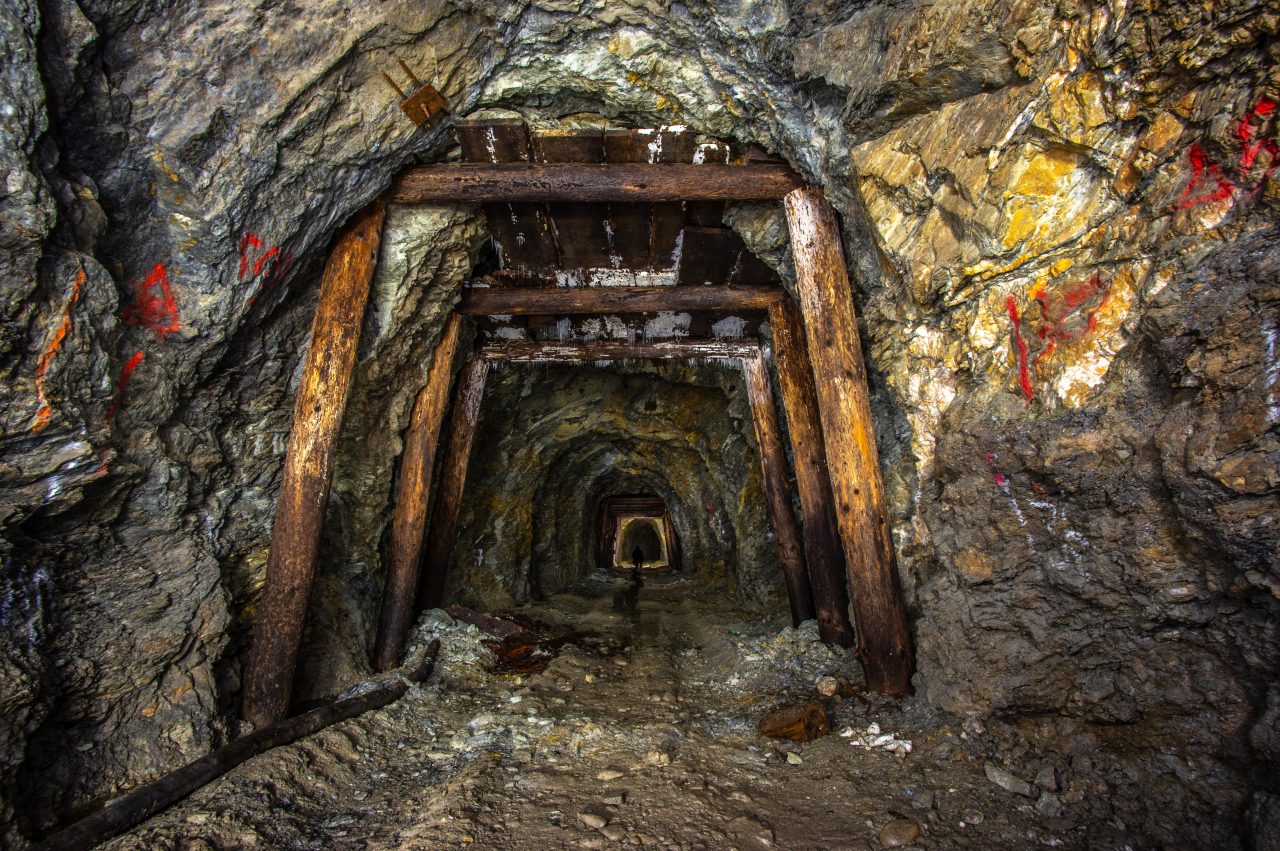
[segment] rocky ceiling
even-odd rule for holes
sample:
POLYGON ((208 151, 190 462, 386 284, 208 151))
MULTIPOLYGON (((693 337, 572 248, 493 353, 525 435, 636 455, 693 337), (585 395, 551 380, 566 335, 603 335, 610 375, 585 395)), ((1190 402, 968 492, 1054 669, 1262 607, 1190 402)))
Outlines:
MULTIPOLYGON (((935 708, 987 724, 1036 725, 1068 754, 1083 737, 1108 746, 1091 756, 1104 791, 1142 784, 1151 798, 1144 830, 1154 844, 1238 847, 1280 824, 1278 462, 1280 304, 1276 109, 1280 14, 1273 2, 946 0, 935 2, 601 2, 153 4, 17 0, 0 8, 0 157, 6 184, 0 200, 0 357, 6 378, 0 449, 0 772, 7 845, 77 805, 198 757, 231 733, 247 631, 254 618, 301 355, 328 239, 406 163, 447 159, 454 143, 449 121, 423 131, 404 118, 378 73, 402 58, 438 85, 454 116, 521 118, 536 127, 587 116, 615 127, 681 126, 786 158, 839 208, 874 381, 877 434, 919 664, 915 687, 935 708)), ((444 318, 484 249, 482 212, 444 207, 391 209, 344 431, 312 614, 315 643, 301 674, 312 694, 335 691, 365 674, 399 439, 444 318)), ((768 599, 757 502, 727 499, 753 487, 731 376, 617 370, 588 378, 602 421, 619 418, 657 382, 709 419, 696 425, 669 411, 652 420, 656 441, 706 473, 716 510, 694 505, 644 444, 617 447, 630 485, 666 495, 692 537, 721 542, 725 564, 705 574, 741 593, 768 599), (734 448, 710 465, 712 435, 734 448)), ((607 496, 601 456, 528 425, 569 462, 520 457, 528 474, 492 493, 517 500, 539 481, 542 517, 519 517, 513 538, 470 515, 464 532, 548 584, 567 581, 590 554, 556 538, 578 481, 607 496), (577 553, 553 566, 548 551, 577 553)), ((788 282, 785 228, 770 205, 737 205, 725 221, 788 282)), ((497 382, 512 401, 574 392, 560 373, 512 370, 497 382)), ((476 593, 519 600, 521 575, 492 571, 476 593)), ((517 434, 490 417, 485 427, 501 447, 517 434)))

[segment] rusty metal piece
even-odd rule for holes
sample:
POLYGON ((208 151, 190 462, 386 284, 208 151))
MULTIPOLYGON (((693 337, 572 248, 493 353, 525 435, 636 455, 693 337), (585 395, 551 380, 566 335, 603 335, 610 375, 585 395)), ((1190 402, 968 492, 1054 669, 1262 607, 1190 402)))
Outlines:
POLYGON ((830 731, 830 720, 823 705, 815 700, 803 704, 787 707, 774 712, 761 719, 758 724, 758 731, 763 735, 773 738, 784 738, 800 742, 808 742, 830 731))
POLYGON ((447 111, 447 105, 442 95, 430 84, 420 80, 403 60, 397 58, 398 63, 415 86, 413 93, 406 96, 404 91, 385 70, 380 70, 382 77, 396 92, 401 99, 400 108, 418 127, 429 126, 440 115, 447 111))

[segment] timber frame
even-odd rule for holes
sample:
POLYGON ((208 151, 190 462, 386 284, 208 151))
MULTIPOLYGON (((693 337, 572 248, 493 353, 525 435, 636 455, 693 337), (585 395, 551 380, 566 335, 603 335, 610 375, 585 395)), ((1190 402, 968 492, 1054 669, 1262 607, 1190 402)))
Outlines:
POLYGON ((624 163, 517 163, 422 166, 403 171, 386 194, 356 215, 340 232, 327 262, 298 393, 245 689, 242 715, 258 727, 286 717, 340 430, 387 203, 637 202, 782 200, 785 206, 800 296, 798 307, 779 286, 694 286, 468 290, 440 338, 426 384, 418 393, 406 434, 388 556, 388 573, 372 662, 380 672, 398 665, 415 609, 439 604, 455 532, 474 431, 490 363, 577 362, 624 359, 726 359, 741 364, 751 406, 770 518, 778 543, 794 622, 817 616, 823 640, 846 647, 855 642, 848 611, 851 597, 857 652, 871 690, 900 695, 909 693, 914 659, 892 551, 856 317, 835 214, 819 189, 808 187, 786 164, 704 165, 624 163), (795 462, 804 531, 793 512, 788 474, 765 350, 755 342, 686 339, 676 342, 505 343, 481 346, 470 355, 457 380, 448 425, 444 424, 460 316, 622 313, 710 308, 770 311, 779 384, 795 462), (444 448, 441 472, 432 503, 432 466, 438 447, 444 448))

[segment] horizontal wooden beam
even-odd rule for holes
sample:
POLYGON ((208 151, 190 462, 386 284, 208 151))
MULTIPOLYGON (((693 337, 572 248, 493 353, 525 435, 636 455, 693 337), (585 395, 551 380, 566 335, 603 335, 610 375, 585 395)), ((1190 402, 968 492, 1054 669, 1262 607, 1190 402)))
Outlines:
POLYGON ((752 341, 685 340, 676 342, 632 343, 621 341, 595 341, 583 343, 533 342, 518 341, 486 345, 478 350, 479 355, 489 361, 506 362, 535 362, 539 361, 588 362, 627 359, 696 359, 700 358, 737 359, 758 356, 759 345, 752 341))
POLYGON ((516 288, 477 288, 465 290, 456 311, 468 315, 564 315, 702 310, 764 310, 785 299, 785 291, 779 287, 756 286, 735 287, 698 285, 693 286, 623 287, 581 287, 546 289, 516 288))
POLYGON ((491 202, 544 201, 592 202, 718 201, 779 200, 804 183, 788 165, 775 163, 736 165, 672 164, 504 163, 500 164, 443 164, 414 167, 402 172, 393 183, 388 198, 393 203, 491 202))

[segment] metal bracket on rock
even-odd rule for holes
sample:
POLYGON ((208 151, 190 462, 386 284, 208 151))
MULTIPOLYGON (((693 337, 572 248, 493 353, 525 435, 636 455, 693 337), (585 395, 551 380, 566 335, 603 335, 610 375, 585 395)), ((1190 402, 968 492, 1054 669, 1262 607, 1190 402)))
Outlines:
POLYGON ((437 117, 447 111, 447 105, 442 95, 430 84, 420 80, 403 60, 397 59, 398 63, 416 87, 412 94, 407 95, 386 71, 380 71, 383 77, 402 99, 400 105, 401 110, 419 127, 431 125, 437 117))

